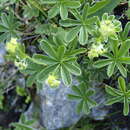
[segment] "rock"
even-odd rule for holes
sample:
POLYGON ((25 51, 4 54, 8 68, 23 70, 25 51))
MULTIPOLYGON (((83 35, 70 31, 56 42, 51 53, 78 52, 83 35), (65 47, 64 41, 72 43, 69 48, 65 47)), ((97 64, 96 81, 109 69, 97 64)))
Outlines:
MULTIPOLYGON (((26 116, 28 116, 28 119, 32 119, 34 116, 35 114, 35 119, 37 118, 40 123, 42 126, 47 128, 47 130, 56 130, 60 128, 68 127, 72 125, 76 124, 79 119, 85 115, 81 114, 77 114, 76 111, 76 106, 78 103, 78 101, 70 100, 67 97, 68 94, 72 93, 72 92, 71 88, 66 86, 65 86, 62 82, 58 88, 51 88, 50 86, 46 85, 44 85, 42 91, 41 89, 37 95, 38 98, 36 99, 35 103, 31 104, 30 108, 29 109, 26 113, 26 116), (39 106, 37 105, 40 104, 39 106)), ((102 120, 105 118, 109 111, 108 107, 104 106, 106 99, 104 95, 105 95, 104 89, 99 87, 94 87, 96 90, 97 95, 91 97, 100 105, 92 109, 92 112, 88 115, 93 119, 98 120, 102 120)), ((74 80, 73 83, 73 84, 77 85, 79 84, 78 81, 74 80)))
MULTIPOLYGON (((77 101, 74 101, 68 100, 67 95, 71 92, 71 88, 66 86, 62 83, 61 83, 59 87, 54 89, 47 85, 44 86, 42 90, 39 94, 42 102, 41 103, 41 117, 42 121, 41 121, 43 126, 44 126, 49 130, 53 130, 61 128, 70 126, 70 125, 74 124, 81 118, 82 114, 78 114, 76 113, 76 109, 77 101)), ((74 81, 73 84, 78 84, 78 82, 76 81, 74 81)))
POLYGON ((95 85, 94 87, 95 91, 96 92, 94 96, 92 96, 92 99, 96 101, 98 104, 98 106, 97 106, 93 108, 92 108, 91 112, 89 116, 95 120, 104 120, 105 118, 108 114, 111 107, 112 106, 106 106, 105 104, 107 99, 106 96, 106 91, 105 93, 104 88, 99 85, 95 85))
POLYGON ((5 63, 5 61, 4 57, 6 53, 5 47, 3 43, 2 45, 0 42, 0 65, 6 64, 5 63))

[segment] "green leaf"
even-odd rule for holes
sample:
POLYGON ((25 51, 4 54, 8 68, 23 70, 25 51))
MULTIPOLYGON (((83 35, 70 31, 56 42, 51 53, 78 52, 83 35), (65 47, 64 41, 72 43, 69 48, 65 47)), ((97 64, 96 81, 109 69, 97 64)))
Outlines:
POLYGON ((123 77, 127 77, 127 71, 124 66, 120 63, 117 63, 116 65, 118 68, 120 72, 123 76, 123 77))
POLYGON ((65 62, 67 63, 64 63, 64 65, 69 72, 75 75, 80 75, 81 73, 81 71, 79 67, 73 64, 69 63, 65 62))
POLYGON ((82 110, 84 114, 89 114, 90 112, 90 111, 88 103, 84 101, 83 104, 82 110))
POLYGON ((0 25, 0 32, 8 32, 8 28, 2 25, 0 25))
POLYGON ((72 83, 72 78, 69 71, 66 69, 64 65, 62 65, 61 68, 61 75, 63 83, 68 86, 69 85, 72 83))
POLYGON ((73 100, 81 100, 82 97, 77 95, 68 94, 68 99, 73 100))
POLYGON ((116 96, 118 97, 110 98, 106 103, 106 105, 111 105, 115 103, 121 102, 123 99, 124 98, 120 96, 116 96))
POLYGON ((100 17, 105 13, 111 13, 113 10, 122 0, 103 0, 107 2, 108 2, 104 7, 99 10, 98 10, 93 14, 91 15, 99 16, 100 17))
POLYGON ((3 24, 3 26, 8 27, 10 23, 9 22, 9 17, 6 17, 8 16, 4 13, 2 14, 1 15, 1 20, 3 24))
POLYGON ((45 81, 49 74, 53 72, 53 71, 57 69, 57 67, 59 67, 57 63, 56 65, 52 65, 47 67, 40 72, 37 76, 37 80, 41 82, 45 81))
POLYGON ((117 58, 118 52, 118 40, 116 40, 110 39, 110 46, 113 53, 117 58))
POLYGON ((41 1, 33 0, 27 0, 28 2, 40 11, 44 14, 45 14, 43 8, 43 7, 40 2, 41 1))
POLYGON ((26 85, 29 87, 31 87, 35 81, 36 80, 36 76, 35 75, 31 75, 27 78, 26 85))
POLYGON ((79 25, 81 25, 81 22, 78 20, 74 20, 69 18, 69 19, 64 20, 60 20, 59 24, 60 22, 60 26, 61 25, 65 27, 71 27, 79 25))
POLYGON ((100 60, 95 62, 94 65, 94 67, 99 68, 101 68, 112 63, 112 60, 110 59, 103 59, 105 60, 100 60))
POLYGON ((130 57, 120 57, 118 61, 123 64, 130 64, 130 57))
POLYGON ((109 64, 107 70, 107 74, 110 78, 114 72, 115 67, 116 63, 112 62, 114 63, 109 64))
POLYGON ((127 116, 129 113, 129 103, 127 97, 125 97, 124 100, 124 105, 123 112, 124 116, 127 116))
POLYGON ((48 12, 48 16, 50 19, 56 16, 60 11, 59 6, 56 5, 52 7, 48 12))
POLYGON ((93 24, 97 22, 98 18, 99 17, 94 16, 92 17, 90 17, 90 18, 85 21, 87 22, 85 22, 87 26, 91 26, 93 24))
POLYGON ((109 94, 113 96, 122 96, 123 94, 123 93, 116 89, 109 86, 106 86, 105 89, 105 91, 109 94))
POLYGON ((91 15, 95 13, 105 7, 110 1, 108 0, 101 0, 103 1, 96 2, 94 6, 90 7, 88 10, 88 15, 91 15))
POLYGON ((127 39, 129 31, 130 31, 130 22, 128 22, 125 26, 124 30, 122 34, 122 38, 125 39, 127 39))
POLYGON ((78 103, 77 108, 77 113, 78 113, 82 112, 84 101, 82 100, 78 103))
POLYGON ((41 42, 40 46, 42 50, 46 52, 49 56, 55 59, 57 59, 57 55, 56 52, 52 46, 48 43, 43 41, 44 42, 41 42))
POLYGON ((87 90, 85 94, 87 97, 91 96, 96 92, 93 90, 87 90))
POLYGON ((26 96, 27 94, 25 88, 24 88, 17 86, 16 89, 16 93, 20 96, 26 96))
POLYGON ((66 50, 65 46, 61 45, 61 47, 60 45, 57 52, 57 56, 60 61, 64 56, 66 50))
POLYGON ((76 62, 77 58, 75 57, 64 57, 64 62, 72 62, 70 63, 76 62))
POLYGON ((56 4, 57 0, 40 0, 42 4, 56 4))
POLYGON ((82 96, 82 93, 78 86, 72 86, 72 89, 75 94, 79 96, 82 96))
POLYGON ((80 48, 78 49, 72 50, 66 53, 66 56, 74 56, 79 54, 84 53, 87 51, 86 48, 80 48))
POLYGON ((34 53, 33 58, 38 64, 48 65, 57 64, 58 62, 54 59, 50 58, 50 57, 39 54, 35 54, 34 53))
POLYGON ((130 48, 130 40, 125 40, 127 41, 123 42, 120 48, 118 53, 118 57, 120 57, 126 55, 126 54, 130 48))
POLYGON ((86 20, 88 13, 89 4, 85 4, 83 10, 83 17, 82 15, 84 22, 86 20))
POLYGON ((80 30, 81 26, 77 26, 77 27, 71 29, 67 34, 65 38, 65 40, 68 42, 72 42, 70 41, 74 40, 75 36, 76 37, 80 30))
POLYGON ((80 5, 81 5, 79 1, 72 0, 68 1, 66 0, 64 3, 65 6, 69 8, 75 9, 80 7, 80 5))
POLYGON ((95 101, 89 98, 87 99, 88 101, 88 105, 91 105, 89 107, 91 108, 96 106, 97 104, 95 101))
POLYGON ((119 89, 123 92, 125 93, 126 91, 126 86, 124 78, 120 77, 118 79, 119 89))
POLYGON ((34 128, 28 125, 21 123, 13 123, 10 125, 16 126, 14 127, 18 127, 18 130, 20 128, 28 130, 36 130, 34 128))
POLYGON ((79 41, 81 45, 85 45, 87 43, 88 39, 88 33, 85 27, 81 27, 80 29, 79 36, 79 41))
POLYGON ((81 20, 82 18, 82 17, 78 10, 76 9, 72 9, 74 10, 70 10, 70 11, 74 16, 77 20, 81 20))
POLYGON ((25 4, 24 8, 23 6, 24 10, 23 14, 25 18, 31 19, 33 17, 38 17, 39 15, 39 10, 36 8, 32 7, 32 6, 27 4, 26 6, 25 4))
POLYGON ((66 7, 62 4, 60 7, 60 15, 63 20, 67 19, 68 15, 68 11, 66 7))

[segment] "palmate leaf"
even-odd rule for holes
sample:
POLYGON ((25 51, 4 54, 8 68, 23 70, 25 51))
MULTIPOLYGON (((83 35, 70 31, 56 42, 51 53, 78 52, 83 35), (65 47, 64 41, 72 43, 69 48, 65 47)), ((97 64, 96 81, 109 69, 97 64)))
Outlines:
POLYGON ((41 82, 45 81, 50 73, 57 74, 61 77, 64 84, 68 86, 69 85, 72 83, 72 75, 80 75, 81 73, 81 71, 77 63, 76 64, 76 59, 75 55, 82 53, 86 51, 87 50, 83 48, 72 50, 73 51, 68 51, 67 48, 63 42, 63 44, 58 46, 58 48, 56 48, 50 44, 50 43, 46 41, 42 41, 40 45, 40 48, 48 55, 34 54, 33 57, 32 56, 34 62, 40 65, 44 65, 44 67, 40 72, 39 71, 37 75, 37 79, 40 83, 41 82))
POLYGON ((119 102, 123 103, 122 102, 124 103, 123 113, 126 117, 129 113, 129 105, 130 101, 129 103, 130 94, 129 96, 130 91, 128 90, 127 89, 125 84, 125 80, 121 77, 119 77, 118 80, 118 85, 119 89, 116 89, 109 86, 106 86, 105 89, 108 94, 112 96, 110 97, 109 98, 106 104, 109 105, 111 105, 115 103, 119 102))
POLYGON ((77 86, 72 86, 73 93, 72 94, 68 94, 68 98, 71 100, 79 100, 79 102, 77 106, 77 113, 79 113, 83 112, 85 114, 89 114, 90 113, 90 109, 95 106, 96 106, 96 102, 89 98, 91 96, 95 93, 93 92, 95 91, 87 89, 87 88, 82 82, 81 85, 77 86))
POLYGON ((83 9, 83 11, 81 15, 78 11, 79 10, 74 9, 76 10, 71 10, 71 13, 75 16, 76 20, 72 19, 60 20, 60 25, 64 26, 65 27, 72 27, 68 33, 66 35, 65 40, 68 42, 70 42, 76 38, 77 35, 78 37, 79 42, 82 46, 83 45, 87 44, 88 39, 88 35, 93 31, 92 28, 98 19, 97 17, 92 17, 94 18, 88 17, 87 16, 87 12, 89 8, 89 6, 90 5, 86 4, 83 9))
POLYGON ((20 31, 19 33, 18 28, 20 24, 15 18, 13 13, 10 11, 9 15, 8 15, 4 13, 3 12, 1 16, 0 27, 0 32, 4 33, 0 36, 0 41, 2 42, 6 40, 7 41, 9 41, 12 37, 19 38, 20 34, 20 31))
POLYGON ((68 9, 75 9, 80 7, 80 2, 79 1, 71 0, 53 0, 55 1, 51 0, 53 1, 47 0, 41 0, 41 3, 44 4, 49 4, 54 5, 48 12, 48 16, 49 18, 53 18, 58 14, 60 13, 61 19, 65 20, 66 18, 67 20, 68 14, 68 9))
POLYGON ((107 66, 108 66, 107 70, 107 74, 110 78, 113 75, 115 67, 116 68, 117 68, 122 75, 122 76, 127 77, 127 70, 124 66, 123 64, 130 64, 130 57, 127 56, 128 52, 130 48, 130 41, 128 40, 124 41, 123 40, 121 45, 119 48, 118 41, 119 40, 110 40, 111 44, 110 42, 111 46, 111 51, 114 53, 108 53, 105 55, 106 54, 102 55, 108 59, 103 59, 95 62, 94 65, 97 68, 101 68, 107 66))

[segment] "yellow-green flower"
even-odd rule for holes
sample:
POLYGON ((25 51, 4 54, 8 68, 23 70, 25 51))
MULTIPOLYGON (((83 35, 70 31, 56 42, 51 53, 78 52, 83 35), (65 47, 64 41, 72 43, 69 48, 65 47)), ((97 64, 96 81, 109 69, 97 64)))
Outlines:
POLYGON ((6 50, 11 53, 15 53, 17 46, 18 48, 18 43, 16 38, 10 38, 12 39, 8 42, 7 42, 6 46, 6 50))
POLYGON ((15 66, 16 66, 21 70, 23 70, 27 68, 27 66, 26 59, 21 59, 23 60, 18 59, 20 60, 15 60, 15 66))
POLYGON ((114 15, 107 16, 109 15, 106 13, 102 16, 102 21, 100 23, 99 31, 103 40, 107 41, 109 39, 107 38, 117 39, 117 34, 116 33, 120 32, 122 30, 121 23, 120 21, 116 20, 114 15))
POLYGON ((106 47, 105 49, 103 45, 104 44, 96 44, 98 45, 94 44, 93 44, 88 52, 88 56, 91 60, 92 59, 96 57, 100 57, 98 56, 101 55, 107 51, 106 47))
POLYGON ((106 21, 101 21, 100 25, 100 29, 99 30, 101 34, 104 38, 106 38, 111 35, 115 35, 116 31, 115 30, 114 24, 109 20, 104 20, 106 21))
POLYGON ((58 78, 57 77, 53 75, 49 75, 46 81, 46 83, 52 87, 58 87, 60 85, 60 81, 56 79, 58 78))

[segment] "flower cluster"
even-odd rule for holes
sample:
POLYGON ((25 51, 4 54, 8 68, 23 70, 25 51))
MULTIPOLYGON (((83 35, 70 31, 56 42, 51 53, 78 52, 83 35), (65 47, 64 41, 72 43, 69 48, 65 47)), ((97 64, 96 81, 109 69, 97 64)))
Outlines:
POLYGON ((117 34, 116 33, 120 32, 122 30, 121 23, 117 20, 116 20, 114 15, 107 16, 109 15, 106 13, 102 16, 102 21, 100 23, 99 31, 103 40, 106 41, 109 39, 107 38, 111 38, 115 40, 116 38, 117 40, 117 34))
POLYGON ((49 75, 46 81, 46 83, 52 87, 58 87, 60 85, 60 81, 56 79, 58 78, 57 77, 53 75, 49 75))
POLYGON ((18 43, 16 38, 10 38, 12 39, 8 42, 7 42, 6 46, 6 50, 10 53, 15 53, 17 46, 18 48, 18 43))
POLYGON ((18 70, 23 70, 27 68, 27 64, 26 59, 22 59, 22 61, 19 57, 18 60, 15 60, 15 66, 16 66, 20 69, 18 70))
POLYGON ((101 44, 93 44, 88 52, 88 56, 91 60, 92 59, 96 57, 100 57, 98 56, 101 55, 107 51, 106 47, 105 49, 103 45, 104 44, 99 43, 101 44))

